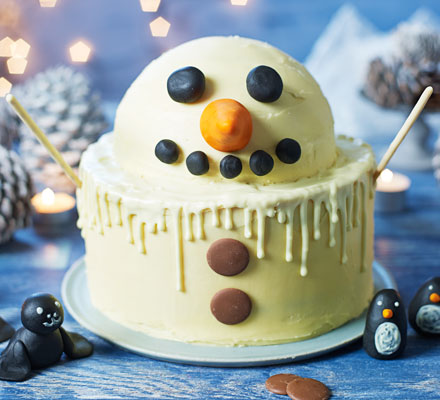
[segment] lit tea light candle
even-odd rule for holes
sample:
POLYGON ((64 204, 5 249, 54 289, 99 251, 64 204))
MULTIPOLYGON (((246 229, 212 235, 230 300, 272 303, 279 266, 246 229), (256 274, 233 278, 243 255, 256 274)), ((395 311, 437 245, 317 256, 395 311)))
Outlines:
POLYGON ((377 179, 375 209, 381 212, 397 212, 405 209, 405 205, 406 193, 410 186, 411 182, 409 178, 405 175, 393 172, 386 168, 377 179))
POLYGON ((72 221, 75 217, 75 198, 66 193, 55 193, 50 188, 46 188, 42 192, 35 195, 31 201, 35 211, 34 220, 35 225, 50 227, 60 226, 72 221))

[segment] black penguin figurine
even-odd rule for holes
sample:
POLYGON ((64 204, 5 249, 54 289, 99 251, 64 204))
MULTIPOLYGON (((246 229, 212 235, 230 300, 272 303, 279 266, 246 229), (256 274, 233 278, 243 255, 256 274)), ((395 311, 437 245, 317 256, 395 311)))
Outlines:
POLYGON ((406 345, 407 331, 407 320, 404 306, 398 293, 392 289, 385 289, 378 292, 374 297, 369 308, 366 319, 366 325, 363 338, 363 346, 366 352, 372 357, 379 359, 391 359, 399 356, 404 350, 406 345))
POLYGON ((440 277, 434 277, 423 284, 419 289, 411 301, 408 313, 409 317, 409 321, 414 330, 420 334, 428 336, 440 336, 440 277))
POLYGON ((0 317, 0 342, 3 342, 11 338, 15 332, 14 328, 0 317))
POLYGON ((68 332, 61 327, 64 317, 63 305, 53 296, 45 293, 37 293, 26 299, 21 310, 21 318, 23 326, 14 334, 0 357, 0 380, 22 381, 28 378, 32 369, 38 369, 50 366, 58 362, 63 352, 70 358, 75 359, 90 356, 93 351, 93 345, 79 334, 68 332))

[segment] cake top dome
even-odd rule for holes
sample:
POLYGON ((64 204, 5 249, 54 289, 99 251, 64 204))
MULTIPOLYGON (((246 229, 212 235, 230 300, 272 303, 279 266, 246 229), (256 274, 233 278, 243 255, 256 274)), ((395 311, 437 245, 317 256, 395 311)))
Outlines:
POLYGON ((115 121, 114 153, 122 168, 140 177, 200 182, 215 181, 261 184, 287 182, 314 175, 331 166, 337 157, 331 110, 317 83, 302 65, 281 51, 263 42, 239 37, 207 37, 185 43, 165 53, 148 65, 127 91, 118 108, 115 121))

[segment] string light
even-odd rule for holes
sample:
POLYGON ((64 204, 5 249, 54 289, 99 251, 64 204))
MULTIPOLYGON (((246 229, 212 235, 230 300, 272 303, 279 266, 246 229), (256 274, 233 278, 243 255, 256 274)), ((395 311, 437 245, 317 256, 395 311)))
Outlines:
POLYGON ((161 2, 161 0, 140 0, 140 4, 143 12, 157 12, 161 2))
POLYGON ((91 47, 87 45, 84 41, 80 40, 79 40, 69 48, 70 55, 72 62, 75 62, 84 63, 88 61, 91 53, 91 47))
POLYGON ((168 34, 171 24, 166 20, 162 17, 158 17, 150 23, 150 28, 152 36, 157 37, 166 37, 168 34))
POLYGON ((31 47, 25 40, 21 39, 18 40, 11 44, 11 55, 14 57, 26 58, 29 52, 31 47))
POLYGON ((57 0, 39 0, 40 6, 44 8, 53 7, 55 7, 57 0))
POLYGON ((4 97, 5 96, 11 91, 12 85, 8 80, 3 77, 1 77, 0 80, 0 97, 4 97))
POLYGON ((246 6, 248 0, 231 0, 231 4, 235 6, 246 6))
POLYGON ((4 37, 0 42, 0 57, 10 57, 12 56, 12 52, 11 47, 14 43, 14 41, 9 37, 4 37))
POLYGON ((10 58, 7 60, 7 64, 8 70, 10 74, 23 74, 26 68, 28 62, 25 58, 19 57, 15 57, 10 58))

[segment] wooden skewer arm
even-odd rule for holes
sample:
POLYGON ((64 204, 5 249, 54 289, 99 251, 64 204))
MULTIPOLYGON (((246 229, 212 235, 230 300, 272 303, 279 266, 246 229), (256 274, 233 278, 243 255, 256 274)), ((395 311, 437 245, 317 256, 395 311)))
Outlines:
POLYGON ((395 137, 390 145, 379 163, 373 176, 375 181, 385 168, 388 163, 408 133, 414 123, 415 122, 427 103, 433 92, 433 88, 430 86, 425 89, 414 107, 408 117, 395 137))
POLYGON ((6 96, 6 100, 11 106, 23 122, 35 135, 42 144, 48 151, 52 157, 60 166, 77 187, 81 189, 82 183, 79 178, 68 163, 67 163, 59 152, 52 144, 44 133, 38 126, 35 122, 19 102, 11 93, 6 96))

